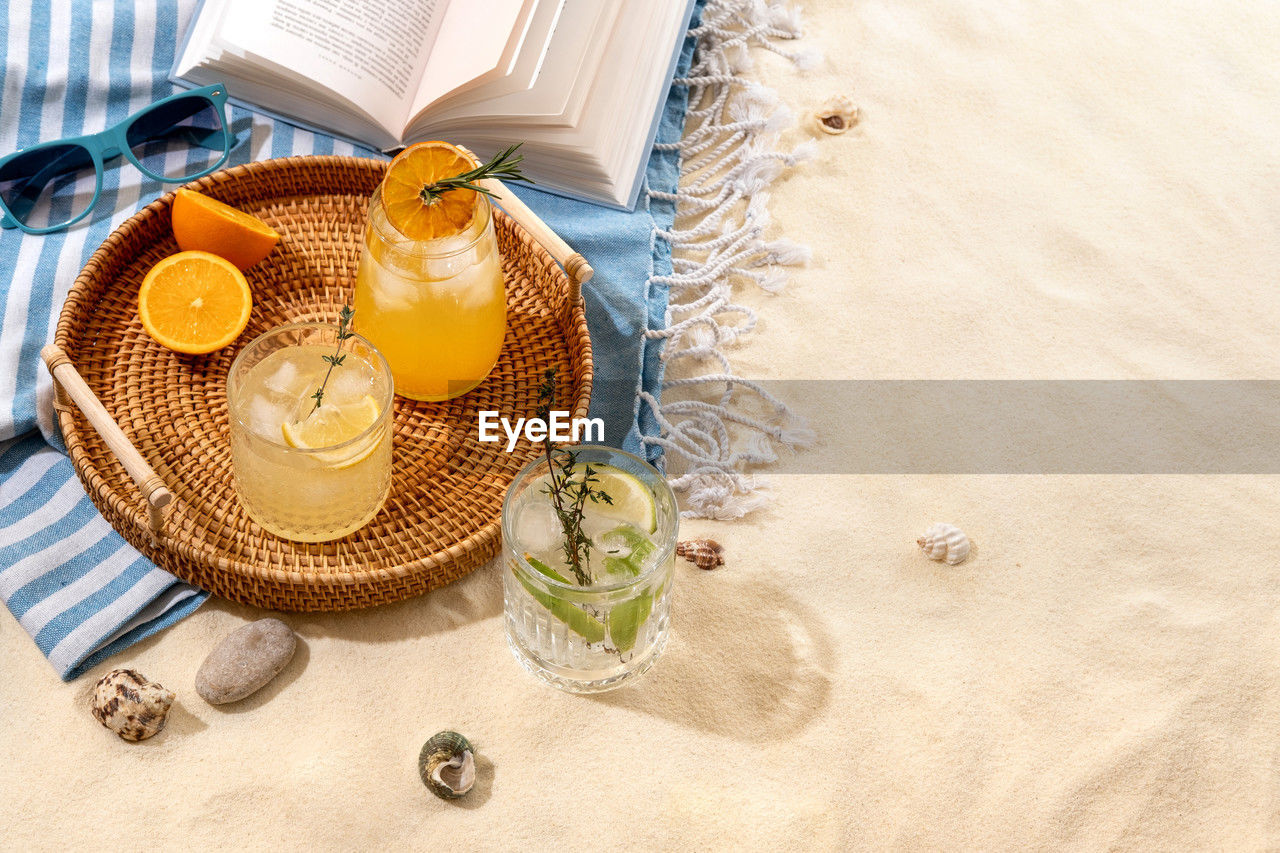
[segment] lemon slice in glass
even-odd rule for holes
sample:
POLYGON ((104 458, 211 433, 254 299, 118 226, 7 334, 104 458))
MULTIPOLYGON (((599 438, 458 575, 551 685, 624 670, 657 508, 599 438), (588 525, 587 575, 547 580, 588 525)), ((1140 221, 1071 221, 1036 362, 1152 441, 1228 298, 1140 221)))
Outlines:
MULTIPOLYGON (((371 396, 367 395, 342 407, 324 404, 298 422, 284 422, 281 427, 283 439, 289 446, 300 449, 319 450, 342 444, 360 435, 376 422, 381 413, 377 403, 371 396)), ((317 454, 317 458, 337 467, 349 467, 367 458, 380 443, 374 435, 370 440, 355 448, 344 448, 329 453, 317 454)))
MULTIPOLYGON (((597 502, 590 504, 590 512, 599 517, 630 523, 642 531, 652 534, 657 530, 656 506, 652 493, 642 481, 633 475, 611 465, 593 464, 592 468, 597 478, 594 488, 604 492, 611 498, 611 503, 597 502)), ((575 467, 575 477, 581 477, 585 463, 575 467)))

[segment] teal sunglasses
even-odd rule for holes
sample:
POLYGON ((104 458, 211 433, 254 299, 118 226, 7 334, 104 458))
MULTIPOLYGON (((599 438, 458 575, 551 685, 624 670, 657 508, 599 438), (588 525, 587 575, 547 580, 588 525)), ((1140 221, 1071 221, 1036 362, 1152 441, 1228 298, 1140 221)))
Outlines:
POLYGON ((148 177, 161 182, 185 182, 213 172, 227 161, 235 140, 226 119, 226 86, 213 85, 172 95, 137 112, 107 130, 83 136, 42 143, 0 158, 0 228, 17 228, 34 236, 67 228, 89 215, 101 193, 106 162, 122 155, 148 177))

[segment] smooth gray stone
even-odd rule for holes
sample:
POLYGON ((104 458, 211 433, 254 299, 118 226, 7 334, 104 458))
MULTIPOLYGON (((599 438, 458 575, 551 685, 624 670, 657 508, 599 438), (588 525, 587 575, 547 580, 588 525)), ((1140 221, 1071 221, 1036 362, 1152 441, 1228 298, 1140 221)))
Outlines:
POLYGON ((238 628, 226 637, 207 657, 196 674, 195 685, 197 693, 210 704, 224 704, 234 702, 249 696, 267 684, 289 663, 296 649, 296 637, 288 626, 275 618, 265 618, 238 628))

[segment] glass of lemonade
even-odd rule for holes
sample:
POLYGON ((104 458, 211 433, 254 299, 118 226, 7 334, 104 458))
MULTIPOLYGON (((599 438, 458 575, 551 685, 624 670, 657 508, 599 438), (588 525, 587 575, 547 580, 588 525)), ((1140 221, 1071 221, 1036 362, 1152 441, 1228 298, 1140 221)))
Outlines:
POLYGON ((609 495, 613 504, 585 502, 582 530, 592 543, 580 568, 590 581, 584 584, 570 566, 564 547, 565 535, 548 491, 550 469, 544 457, 523 468, 507 491, 502 512, 503 567, 505 626, 508 642, 520 665, 541 679, 568 692, 589 693, 613 689, 647 671, 665 647, 669 629, 669 607, 678 525, 675 497, 663 476, 639 457, 610 447, 574 446, 578 472, 589 463, 599 478, 594 485, 609 495))
POLYGON ((484 195, 475 194, 472 218, 455 233, 428 239, 412 239, 399 232, 387 217, 380 186, 371 197, 364 246, 358 271, 354 302, 356 329, 382 351, 391 367, 397 394, 416 400, 438 401, 460 396, 480 384, 497 363, 506 330, 506 299, 491 204, 484 195))
POLYGON ((318 542, 339 538, 362 527, 376 515, 390 490, 392 443, 393 392, 390 368, 378 350, 357 334, 339 341, 339 326, 301 322, 271 330, 252 341, 237 355, 228 374, 227 393, 235 490, 248 515, 269 532, 293 541, 318 542), (331 371, 325 356, 345 355, 331 371), (311 396, 325 383, 321 406, 311 396))

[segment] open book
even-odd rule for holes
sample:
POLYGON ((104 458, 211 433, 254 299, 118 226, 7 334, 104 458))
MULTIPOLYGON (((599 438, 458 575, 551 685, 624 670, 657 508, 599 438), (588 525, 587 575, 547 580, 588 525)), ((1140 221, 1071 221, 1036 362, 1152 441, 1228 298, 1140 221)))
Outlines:
POLYGON ((514 142, 524 142, 522 170, 542 189, 617 207, 633 207, 694 0, 201 0, 171 74, 176 82, 196 86, 224 83, 235 100, 288 121, 386 150, 434 138, 464 144, 484 158, 514 142))

